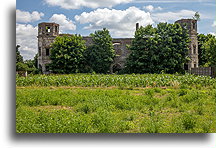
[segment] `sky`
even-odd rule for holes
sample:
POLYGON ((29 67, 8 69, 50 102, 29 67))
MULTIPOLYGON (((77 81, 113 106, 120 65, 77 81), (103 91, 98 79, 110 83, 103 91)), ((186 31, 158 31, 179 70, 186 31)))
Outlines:
POLYGON ((207 34, 216 34, 216 0, 16 0, 16 44, 21 46, 19 50, 24 59, 24 60, 33 59, 38 50, 37 43, 37 34, 38 24, 42 22, 54 22, 60 24, 60 33, 80 34, 83 36, 87 36, 92 33, 103 28, 107 28, 113 38, 121 37, 122 38, 133 37, 135 30, 135 24, 138 23, 142 26, 151 25, 155 26, 160 22, 164 22, 173 23, 177 20, 184 18, 192 18, 196 12, 199 12, 201 20, 198 23, 198 33, 207 34))

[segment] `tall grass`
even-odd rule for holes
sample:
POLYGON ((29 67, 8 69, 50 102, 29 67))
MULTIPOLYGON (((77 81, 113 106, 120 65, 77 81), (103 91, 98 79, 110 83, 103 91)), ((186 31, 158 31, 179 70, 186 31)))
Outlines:
POLYGON ((106 88, 96 88, 88 87, 84 88, 62 87, 17 87, 16 112, 16 131, 19 133, 204 133, 215 132, 216 117, 215 106, 215 98, 216 92, 210 87, 201 87, 201 91, 189 86, 188 89, 182 88, 177 89, 173 87, 169 87, 165 89, 161 88, 132 89, 106 88))

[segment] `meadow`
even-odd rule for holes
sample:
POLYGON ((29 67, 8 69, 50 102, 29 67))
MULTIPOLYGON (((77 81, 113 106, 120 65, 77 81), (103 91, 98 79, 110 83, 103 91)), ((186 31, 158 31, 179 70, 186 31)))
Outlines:
POLYGON ((215 106, 216 102, 215 79, 203 76, 185 75, 153 74, 133 75, 111 75, 89 74, 74 74, 70 75, 37 75, 26 77, 21 77, 17 76, 16 81, 16 132, 19 133, 212 133, 216 132, 215 126, 216 124, 216 117, 215 106))

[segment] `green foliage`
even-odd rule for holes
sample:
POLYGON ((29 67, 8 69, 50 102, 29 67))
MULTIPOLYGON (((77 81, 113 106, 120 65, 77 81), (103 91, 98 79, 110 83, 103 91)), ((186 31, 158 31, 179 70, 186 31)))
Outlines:
POLYGON ((179 75, 163 74, 159 74, 127 75, 116 75, 94 74, 72 74, 70 75, 38 75, 30 76, 26 78, 18 77, 16 80, 16 85, 19 86, 72 86, 93 87, 107 87, 114 86, 118 87, 122 89, 131 89, 135 87, 155 87, 172 86, 179 87, 185 89, 189 86, 197 85, 207 86, 211 86, 215 87, 215 79, 213 79, 207 76, 197 76, 186 74, 188 75, 179 75))
POLYGON ((215 46, 216 42, 215 40, 215 36, 214 36, 210 34, 205 35, 203 34, 199 34, 198 37, 198 52, 199 66, 201 66, 205 67, 215 65, 215 61, 214 63, 215 57, 215 46))
POLYGON ((80 35, 73 35, 69 36, 65 35, 66 36, 62 36, 56 37, 54 43, 52 43, 51 48, 51 53, 50 58, 52 61, 52 62, 49 66, 49 70, 50 70, 54 73, 67 74, 71 73, 75 73, 82 72, 85 66, 84 60, 84 56, 83 54, 86 49, 85 42, 80 35))
POLYGON ((200 21, 200 16, 199 12, 195 12, 195 13, 193 17, 194 20, 200 21))
POLYGON ((211 66, 216 66, 216 37, 215 36, 211 38, 204 44, 204 46, 206 49, 206 54, 208 58, 208 65, 211 66))
POLYGON ((177 72, 184 73, 183 64, 187 62, 187 55, 189 39, 187 31, 180 26, 179 24, 175 24, 159 23, 155 29, 151 25, 145 26, 147 27, 142 27, 136 31, 134 40, 132 41, 132 45, 130 46, 131 54, 130 54, 126 64, 126 71, 129 73, 161 73, 161 71, 168 73, 175 73, 177 72))
POLYGON ((132 90, 115 88, 73 87, 17 87, 16 98, 16 129, 17 133, 213 133, 216 131, 215 124, 216 124, 215 99, 216 91, 211 86, 203 87, 199 90, 187 84, 188 89, 184 89, 172 87, 167 87, 166 89, 157 87, 153 88, 137 88, 132 90), (184 98, 190 98, 187 102, 184 98))
POLYGON ((39 73, 37 67, 36 63, 37 65, 37 55, 36 55, 33 60, 26 60, 24 63, 26 64, 28 68, 27 69, 28 73, 36 74, 39 73))
POLYGON ((17 45, 16 48, 16 71, 28 71, 28 73, 32 73, 34 74, 39 73, 37 67, 37 61, 38 55, 36 54, 33 60, 27 60, 23 61, 23 57, 21 55, 19 51, 20 45, 17 45))
POLYGON ((20 45, 17 45, 16 48, 16 71, 27 71, 29 69, 28 65, 25 64, 23 60, 23 58, 20 53, 19 51, 20 45))
POLYGON ((93 71, 97 73, 109 73, 110 67, 113 62, 114 54, 114 49, 111 36, 110 35, 108 30, 104 28, 103 30, 95 31, 95 33, 90 35, 92 37, 93 43, 93 44, 88 47, 85 53, 85 57, 88 64, 92 70, 93 71))
POLYGON ((20 62, 23 63, 23 58, 20 53, 19 51, 20 45, 17 45, 16 48, 16 63, 20 62))
POLYGON ((18 62, 17 64, 16 62, 16 71, 27 71, 29 69, 28 65, 22 62, 18 62))

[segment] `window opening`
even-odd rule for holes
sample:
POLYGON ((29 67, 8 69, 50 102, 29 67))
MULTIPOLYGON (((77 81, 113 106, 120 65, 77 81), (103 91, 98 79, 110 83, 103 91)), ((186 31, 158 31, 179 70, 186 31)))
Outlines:
POLYGON ((50 33, 51 31, 51 27, 47 26, 46 27, 46 32, 50 33))
POLYGON ((194 21, 192 24, 192 29, 195 29, 196 27, 196 25, 194 21))
POLYGON ((193 54, 196 54, 196 45, 193 45, 193 54))
POLYGON ((196 64, 194 64, 194 68, 196 68, 196 64))
POLYGON ((58 32, 58 28, 59 27, 55 26, 55 32, 58 32))
POLYGON ((37 52, 39 52, 39 56, 41 56, 41 47, 39 47, 39 51, 37 52))
POLYGON ((49 48, 46 48, 46 56, 49 56, 50 55, 50 51, 49 48))

